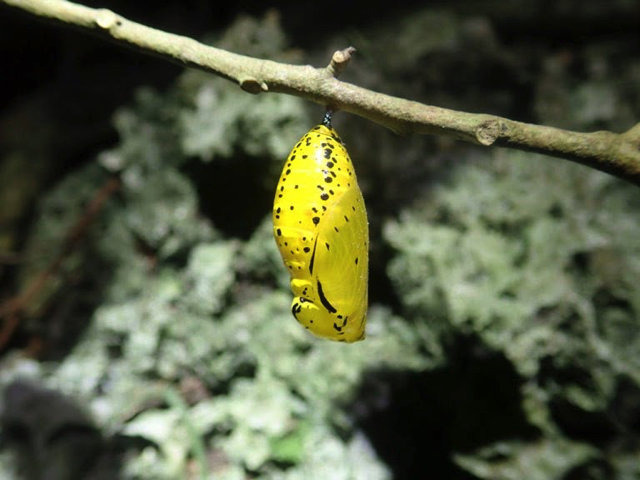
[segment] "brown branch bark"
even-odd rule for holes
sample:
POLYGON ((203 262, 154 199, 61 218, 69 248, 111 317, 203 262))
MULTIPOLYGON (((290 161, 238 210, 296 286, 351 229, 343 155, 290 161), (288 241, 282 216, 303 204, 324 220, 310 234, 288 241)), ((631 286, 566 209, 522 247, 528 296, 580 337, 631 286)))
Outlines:
MULTIPOLYGON (((584 133, 519 122, 492 115, 461 112, 420 103, 379 93, 337 80, 335 75, 343 68, 344 58, 335 58, 327 68, 291 65, 239 55, 199 43, 193 39, 157 30, 128 20, 107 9, 94 9, 62 0, 0 0, 0 4, 4 4, 42 18, 85 30, 119 43, 182 65, 200 69, 233 81, 250 93, 276 92, 294 95, 364 117, 399 133, 450 135, 463 140, 486 146, 494 145, 537 152, 574 161, 604 171, 640 186, 640 124, 621 134, 604 131, 584 133)), ((335 53, 349 57, 351 52, 347 50, 335 53)))
POLYGON ((5 320, 0 327, 0 352, 4 349, 18 326, 22 317, 22 314, 32 300, 43 289, 53 276, 57 274, 62 266, 64 261, 86 235, 90 226, 99 214, 107 201, 120 187, 120 180, 116 177, 111 177, 105 183, 95 194, 75 224, 70 229, 59 253, 43 270, 38 273, 22 292, 0 304, 0 319, 5 320))

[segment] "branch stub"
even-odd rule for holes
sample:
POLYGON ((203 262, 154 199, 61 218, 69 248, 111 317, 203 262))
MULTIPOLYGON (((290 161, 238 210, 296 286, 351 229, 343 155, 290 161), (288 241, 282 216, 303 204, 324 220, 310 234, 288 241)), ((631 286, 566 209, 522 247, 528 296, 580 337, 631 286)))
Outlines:
POLYGON ((119 24, 118 16, 110 10, 106 9, 98 9, 95 19, 95 22, 97 26, 105 30, 109 30, 115 25, 119 24))
POLYGON ((330 63, 328 67, 327 67, 332 76, 337 77, 344 69, 347 65, 351 59, 352 55, 357 51, 355 47, 350 46, 342 50, 335 51, 333 55, 330 63))
POLYGON ((240 87, 245 91, 252 94, 257 94, 269 91, 268 86, 265 82, 261 82, 253 78, 248 78, 240 80, 240 87))

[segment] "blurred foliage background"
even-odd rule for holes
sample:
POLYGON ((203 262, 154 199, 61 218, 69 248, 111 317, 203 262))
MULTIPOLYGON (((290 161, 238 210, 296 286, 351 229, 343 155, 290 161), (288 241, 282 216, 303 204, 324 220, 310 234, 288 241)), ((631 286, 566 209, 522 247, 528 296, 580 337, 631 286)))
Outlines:
MULTIPOLYGON (((0 334, 0 478, 55 479, 420 479, 640 479, 640 196, 636 187, 584 167, 534 154, 478 147, 435 137, 399 137, 360 118, 337 113, 334 123, 351 152, 367 204, 371 231, 370 309, 366 341, 348 346, 312 338, 291 318, 288 279, 271 235, 271 200, 282 162, 297 139, 322 118, 323 108, 283 95, 251 96, 229 83, 14 14, 0 10, 0 37, 5 68, 0 119, 0 280, 3 322, 0 334)), ((365 87, 436 105, 578 130, 625 130, 640 120, 640 5, 635 1, 524 0, 520 2, 460 1, 384 5, 378 9, 328 2, 267 7, 260 2, 225 8, 205 1, 144 3, 110 2, 107 6, 130 18, 251 56, 324 67, 335 49, 354 44, 359 52, 342 78, 365 87)))

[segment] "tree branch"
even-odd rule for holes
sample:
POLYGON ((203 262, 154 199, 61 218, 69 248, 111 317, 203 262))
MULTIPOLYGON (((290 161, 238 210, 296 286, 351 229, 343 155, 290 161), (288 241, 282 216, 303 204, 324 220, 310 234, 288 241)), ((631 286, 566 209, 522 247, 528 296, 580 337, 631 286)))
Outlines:
POLYGON ((295 95, 325 105, 361 116, 399 133, 444 134, 485 146, 493 145, 537 152, 570 160, 604 171, 640 186, 640 123, 622 134, 604 131, 588 133, 575 132, 519 122, 492 115, 461 112, 428 105, 379 93, 337 80, 336 76, 348 60, 353 50, 347 49, 336 53, 330 65, 325 68, 290 65, 243 56, 202 44, 190 38, 161 31, 130 21, 107 9, 94 9, 62 0, 0 0, 0 3, 55 22, 77 27, 146 53, 155 55, 176 63, 206 71, 235 82, 249 93, 274 92, 295 95))

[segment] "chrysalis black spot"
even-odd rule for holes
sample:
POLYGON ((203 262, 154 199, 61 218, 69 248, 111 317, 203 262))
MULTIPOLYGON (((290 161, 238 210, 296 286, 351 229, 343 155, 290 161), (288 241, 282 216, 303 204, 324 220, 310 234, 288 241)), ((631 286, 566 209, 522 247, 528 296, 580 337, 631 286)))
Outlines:
POLYGON ((327 310, 328 312, 332 313, 336 313, 337 310, 335 308, 328 300, 324 294, 322 286, 320 282, 321 281, 317 281, 317 285, 318 295, 322 304, 327 310))

